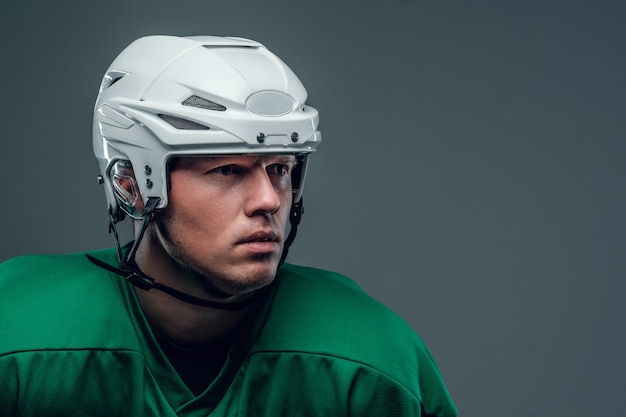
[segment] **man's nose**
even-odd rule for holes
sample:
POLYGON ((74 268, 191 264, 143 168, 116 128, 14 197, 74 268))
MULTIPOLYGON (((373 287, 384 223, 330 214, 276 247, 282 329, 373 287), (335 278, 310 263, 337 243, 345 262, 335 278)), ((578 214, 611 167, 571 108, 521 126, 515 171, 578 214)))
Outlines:
POLYGON ((248 184, 248 199, 246 203, 246 214, 250 216, 257 214, 264 214, 262 215, 273 214, 279 210, 281 204, 279 194, 273 184, 268 173, 264 170, 259 169, 255 171, 252 177, 253 180, 248 184))

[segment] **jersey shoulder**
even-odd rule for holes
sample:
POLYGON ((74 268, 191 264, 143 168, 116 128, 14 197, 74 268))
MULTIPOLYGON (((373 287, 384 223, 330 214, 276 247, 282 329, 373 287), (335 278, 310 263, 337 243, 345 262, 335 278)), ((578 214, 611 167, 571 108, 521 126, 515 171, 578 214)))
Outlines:
MULTIPOLYGON (((120 340, 123 328, 128 328, 127 310, 119 284, 108 272, 92 264, 83 253, 61 255, 36 255, 19 257, 0 263, 0 325, 0 354, 15 351, 58 349, 107 348, 124 343, 120 340)), ((102 250, 91 254, 104 260, 115 253, 110 250, 102 250)))
POLYGON ((284 324, 293 323, 298 325, 300 330, 331 332, 337 332, 338 340, 342 340, 341 334, 349 341, 351 337, 374 333, 377 337, 371 337, 371 343, 382 342, 399 334, 404 338, 408 337, 411 343, 421 344, 422 342, 409 325, 393 311, 369 295, 353 280, 341 274, 320 269, 286 264, 281 270, 277 292, 272 311, 275 317, 279 311, 293 314, 285 314, 280 321, 284 324))
POLYGON ((419 336, 403 319, 390 309, 364 292, 353 280, 340 274, 319 269, 286 264, 280 271, 278 287, 264 333, 262 348, 306 352, 329 355, 348 360, 366 364, 396 378, 412 380, 416 377, 406 370, 416 369, 419 362, 432 364, 432 358, 419 336))

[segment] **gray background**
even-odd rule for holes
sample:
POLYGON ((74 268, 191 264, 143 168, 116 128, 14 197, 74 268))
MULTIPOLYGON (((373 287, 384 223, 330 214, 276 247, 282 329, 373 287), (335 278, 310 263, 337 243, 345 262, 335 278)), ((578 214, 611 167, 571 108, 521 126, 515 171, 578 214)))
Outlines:
POLYGON ((245 36, 263 42, 286 61, 302 79, 309 91, 309 103, 320 110, 323 145, 313 160, 305 192, 306 214, 290 260, 346 273, 411 323, 431 349, 463 416, 565 416, 624 415, 626 333, 624 296, 626 216, 624 145, 626 5, 624 1, 476 1, 416 0, 374 1, 126 1, 4 2, 0 16, 1 150, 0 176, 2 185, 0 261, 21 254, 75 251, 110 246, 103 193, 96 183, 96 164, 90 153, 91 110, 101 76, 113 57, 134 38, 147 34, 209 34, 245 36))

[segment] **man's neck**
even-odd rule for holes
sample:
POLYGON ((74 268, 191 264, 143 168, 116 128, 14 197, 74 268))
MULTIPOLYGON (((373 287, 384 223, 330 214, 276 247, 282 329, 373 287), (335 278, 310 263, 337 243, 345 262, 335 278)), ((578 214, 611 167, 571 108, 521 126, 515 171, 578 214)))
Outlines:
POLYGON ((245 319, 248 309, 232 311, 193 305, 177 299, 163 292, 157 291, 147 291, 136 288, 136 293, 143 311, 150 325, 155 333, 172 344, 191 349, 200 349, 230 338, 234 332, 245 319))
MULTIPOLYGON (((155 332, 162 338, 173 344, 188 348, 203 348, 212 344, 229 338, 245 318, 249 307, 241 310, 229 310, 196 305, 174 297, 162 291, 154 290, 145 291, 139 288, 134 288, 143 311, 149 323, 155 332)), ((255 294, 249 294, 226 300, 214 297, 196 286, 188 285, 190 278, 182 270, 172 263, 168 254, 150 244, 150 239, 144 239, 136 255, 136 262, 141 271, 163 284, 202 299, 220 302, 236 302, 245 300, 255 294)))

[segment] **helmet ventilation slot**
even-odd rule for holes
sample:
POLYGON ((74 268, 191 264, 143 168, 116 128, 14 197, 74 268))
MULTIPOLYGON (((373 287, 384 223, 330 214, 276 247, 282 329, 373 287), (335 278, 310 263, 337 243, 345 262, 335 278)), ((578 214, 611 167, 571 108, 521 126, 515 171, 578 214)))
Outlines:
POLYGON ((182 105, 194 107, 204 109, 216 111, 225 111, 226 107, 211 101, 195 95, 191 96, 181 103, 182 105))
POLYGON ((184 130, 209 130, 209 127, 196 122, 174 116, 165 114, 158 114, 159 117, 164 120, 177 129, 184 130))

